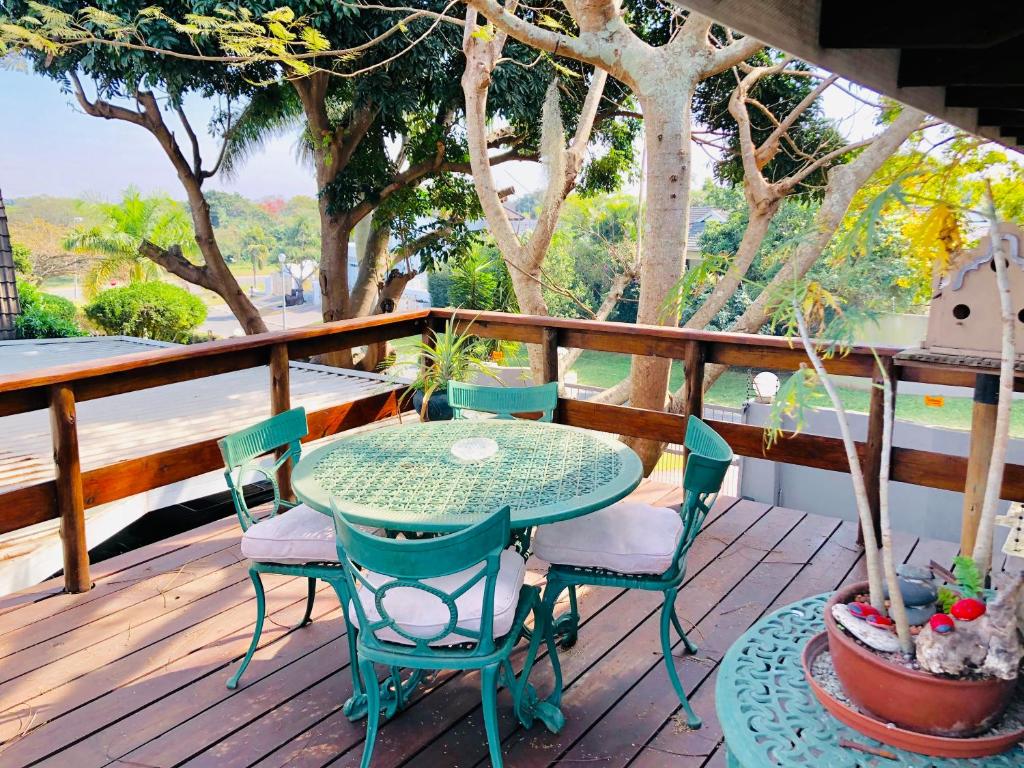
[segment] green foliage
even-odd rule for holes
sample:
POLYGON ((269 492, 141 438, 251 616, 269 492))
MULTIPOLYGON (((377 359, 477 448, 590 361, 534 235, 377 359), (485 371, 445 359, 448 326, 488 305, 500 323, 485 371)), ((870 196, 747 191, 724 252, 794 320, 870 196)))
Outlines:
POLYGON ((972 556, 959 555, 954 558, 953 565, 953 573, 957 579, 958 585, 964 597, 980 598, 984 587, 983 576, 972 556))
POLYGON ((938 598, 939 610, 943 613, 948 613, 954 603, 961 599, 961 595, 956 591, 946 586, 938 588, 938 598))
POLYGON ((157 282, 144 282, 107 290, 99 294, 85 309, 86 316, 109 334, 135 336, 173 342, 185 342, 191 339, 193 330, 206 319, 207 309, 204 303, 184 289, 170 284, 157 282))
MULTIPOLYGON (((728 109, 729 99, 736 86, 736 75, 730 70, 699 83, 695 93, 694 116, 706 129, 724 136, 728 150, 715 165, 715 176, 722 183, 739 186, 743 184, 743 171, 736 123, 728 109)), ((777 153, 761 170, 770 183, 791 175, 805 165, 807 156, 821 156, 846 144, 835 122, 825 117, 819 99, 801 114, 786 133, 793 143, 777 153)), ((763 77, 750 90, 749 97, 765 107, 779 120, 787 116, 818 84, 818 79, 797 75, 780 73, 763 77)), ((846 162, 855 155, 847 153, 812 173, 796 187, 795 192, 819 199, 827 182, 827 169, 833 165, 846 162)), ((775 124, 756 104, 747 104, 752 133, 755 146, 760 146, 775 129, 775 124)), ((774 64, 780 56, 777 51, 760 51, 747 62, 753 65, 764 66, 774 64)), ((788 69, 809 71, 808 66, 794 61, 788 69)))
POLYGON ((766 450, 783 437, 787 427, 794 434, 798 434, 806 427, 808 420, 808 412, 827 400, 819 388, 820 381, 812 368, 802 366, 781 383, 764 426, 764 441, 766 450))
POLYGON ((72 302, 59 296, 43 293, 33 285, 23 280, 17 280, 17 287, 21 309, 21 314, 15 319, 15 332, 18 339, 36 339, 75 337, 87 335, 76 322, 77 310, 72 302))
POLYGON ((144 196, 133 186, 124 191, 121 202, 115 204, 99 203, 95 205, 100 224, 76 227, 68 232, 64 246, 71 251, 99 256, 86 275, 84 287, 87 296, 93 296, 105 285, 114 280, 126 280, 132 282, 157 279, 158 273, 156 265, 138 252, 143 240, 148 240, 161 247, 179 246, 186 255, 196 255, 198 251, 190 217, 184 206, 164 195, 144 196))
POLYGON ((33 271, 33 267, 31 259, 31 252, 27 247, 14 241, 12 248, 15 272, 29 277, 33 271))
POLYGON ((451 266, 450 274, 451 280, 448 290, 449 302, 451 306, 472 310, 481 311, 516 312, 518 309, 511 283, 511 277, 504 261, 492 246, 482 244, 476 246, 463 258, 451 266))
POLYGON ((450 381, 465 382, 472 373, 477 372, 492 375, 479 357, 474 352, 474 337, 470 335, 470 326, 460 334, 456 330, 453 322, 450 318, 446 323, 444 331, 439 333, 435 330, 430 330, 431 341, 418 340, 414 345, 414 350, 420 361, 418 373, 404 397, 409 397, 414 390, 422 392, 424 396, 424 414, 431 395, 437 391, 445 391, 450 381))

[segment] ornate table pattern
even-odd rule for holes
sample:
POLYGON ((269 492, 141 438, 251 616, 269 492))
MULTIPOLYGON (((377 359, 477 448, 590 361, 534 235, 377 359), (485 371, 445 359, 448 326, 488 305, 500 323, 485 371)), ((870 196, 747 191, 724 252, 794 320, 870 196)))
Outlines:
POLYGON ((999 756, 973 759, 948 759, 931 757, 893 748, 862 735, 834 719, 818 702, 804 678, 801 656, 806 640, 823 630, 822 611, 828 595, 819 595, 787 606, 759 621, 732 646, 722 662, 716 685, 716 710, 727 743, 729 766, 749 768, 764 766, 851 768, 891 768, 895 766, 919 768, 1020 768, 1024 763, 1024 750, 1020 746, 999 756), (895 761, 839 746, 842 738, 897 754, 899 759, 895 761))
POLYGON ((300 461, 293 474, 293 486, 298 497, 312 508, 329 514, 330 498, 335 498, 352 522, 397 530, 437 532, 461 529, 507 503, 511 508, 513 528, 523 528, 582 515, 618 501, 636 488, 642 477, 642 465, 634 452, 613 437, 562 425, 524 421, 481 419, 390 426, 351 435, 310 453, 300 461), (451 454, 451 445, 460 439, 489 437, 499 445, 496 455, 478 462, 462 463, 451 454))

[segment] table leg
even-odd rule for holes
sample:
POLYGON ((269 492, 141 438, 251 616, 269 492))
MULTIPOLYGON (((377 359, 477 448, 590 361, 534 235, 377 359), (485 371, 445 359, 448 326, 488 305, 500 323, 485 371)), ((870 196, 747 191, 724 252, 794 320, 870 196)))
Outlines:
POLYGON ((518 681, 513 678, 510 665, 503 667, 506 673, 508 686, 513 694, 516 715, 524 727, 531 728, 535 720, 540 720, 550 732, 558 734, 564 726, 565 719, 560 707, 562 691, 562 677, 557 645, 554 639, 550 607, 546 600, 538 600, 534 608, 535 623, 523 668, 518 681), (553 686, 551 694, 546 698, 541 698, 529 680, 542 639, 547 644, 548 658, 552 665, 553 675, 553 686))

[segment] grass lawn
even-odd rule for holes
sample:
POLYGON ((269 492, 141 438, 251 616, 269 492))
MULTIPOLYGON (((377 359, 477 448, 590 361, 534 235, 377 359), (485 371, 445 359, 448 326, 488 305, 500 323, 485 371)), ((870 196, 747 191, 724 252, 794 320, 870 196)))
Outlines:
MULTIPOLYGON (((922 395, 897 395, 897 417, 908 422, 965 430, 970 428, 972 402, 970 397, 945 397, 943 407, 926 406, 922 395)), ((585 351, 574 368, 580 384, 605 388, 613 385, 629 375, 630 356, 613 353, 585 351)), ((743 370, 729 370, 721 376, 705 399, 710 404, 738 407, 747 399, 747 372, 743 370)), ((845 406, 850 411, 867 412, 870 395, 869 391, 842 387, 840 391, 845 406)), ((1015 436, 1024 436, 1024 403, 1015 402, 1012 410, 1011 433, 1015 436)), ((682 365, 674 362, 670 382, 673 391, 682 385, 683 378, 682 365)))
MULTIPOLYGON (((897 417, 908 422, 969 431, 972 407, 971 397, 945 397, 943 407, 925 406, 923 395, 897 395, 897 417)), ((583 352, 573 370, 577 373, 579 384, 604 388, 612 386, 628 376, 631 356, 587 350, 583 352)), ((723 374, 707 395, 706 403, 732 407, 740 407, 748 397, 747 370, 732 369, 723 374)), ((840 386, 840 392, 847 410, 867 413, 870 395, 869 391, 840 386)), ((1016 437, 1024 437, 1024 402, 1017 401, 1012 410, 1011 434, 1016 437)), ((411 360, 415 355, 413 347, 417 337, 392 341, 401 360, 411 360)), ((670 382, 672 389, 678 389, 683 383, 682 365, 674 362, 670 382)))

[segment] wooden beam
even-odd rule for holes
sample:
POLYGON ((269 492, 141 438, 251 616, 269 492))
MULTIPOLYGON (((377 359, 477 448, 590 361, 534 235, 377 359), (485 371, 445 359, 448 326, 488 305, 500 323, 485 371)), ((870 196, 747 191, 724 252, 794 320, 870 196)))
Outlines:
POLYGON ((85 509, 78 441, 75 393, 69 384, 57 384, 50 389, 50 420, 56 478, 55 483, 57 507, 61 522, 60 529, 63 557, 65 589, 72 594, 91 590, 84 510, 85 509))
MULTIPOLYGON (((689 341, 687 345, 684 361, 684 393, 685 407, 684 414, 688 419, 691 415, 703 419, 703 392, 705 368, 706 347, 703 342, 695 341, 689 341)), ((686 452, 684 446, 684 457, 686 452)))
POLYGON ((1011 86, 1024 85, 1024 68, 1020 64, 1019 41, 1014 40, 982 51, 975 50, 939 49, 931 50, 905 50, 901 52, 898 73, 898 83, 901 88, 912 87, 962 85, 988 85, 1011 86))
POLYGON ((994 444, 998 398, 998 376, 991 374, 978 374, 973 401, 969 452, 963 496, 961 539, 961 553, 973 554, 982 509, 989 468, 994 444))
MULTIPOLYGON (((270 398, 272 415, 278 415, 286 412, 291 409, 290 392, 290 367, 287 343, 281 343, 271 346, 270 353, 269 367, 270 373, 270 398)), ((277 479, 280 496, 283 500, 294 501, 295 499, 291 483, 291 460, 282 465, 277 471, 277 479)), ((277 453, 278 459, 285 450, 281 449, 277 453)))
POLYGON ((1024 86, 993 86, 976 85, 972 86, 949 86, 946 90, 946 104, 951 107, 966 107, 999 109, 1010 108, 1019 109, 1024 108, 1024 86))
POLYGON ((1009 108, 981 108, 979 112, 978 120, 980 125, 991 126, 1016 125, 1020 125, 1024 124, 1024 108, 1017 109, 1009 108))
POLYGON ((541 347, 543 360, 540 383, 550 383, 559 381, 559 363, 558 359, 559 337, 558 329, 552 328, 545 328, 543 332, 541 347))
MULTIPOLYGON (((880 480, 879 475, 882 464, 882 448, 885 414, 883 379, 881 372, 877 371, 872 379, 872 389, 870 394, 866 442, 862 467, 866 492, 870 508, 876 542, 881 542, 880 499, 880 480)), ((891 358, 881 358, 887 376, 895 389, 898 382, 895 377, 895 367, 891 358)), ((863 530, 858 531, 858 543, 863 545, 863 530)), ((895 404, 895 390, 892 402, 895 404)), ((889 414, 894 417, 894 413, 889 414)))
POLYGON ((961 0, 933 0, 928 4, 927 13, 922 13, 921 6, 913 3, 894 3, 889 0, 861 0, 853 4, 846 0, 822 0, 819 41, 824 48, 983 48, 1011 39, 1024 31, 1024 14, 1020 5, 983 0, 966 12, 961 0))
POLYGON ((429 310, 398 314, 378 315, 297 329, 162 349, 8 375, 0 377, 0 415, 8 415, 45 406, 49 386, 60 383, 74 384, 77 402, 260 366, 268 364, 270 347, 285 342, 293 359, 418 334, 430 316, 429 310))

